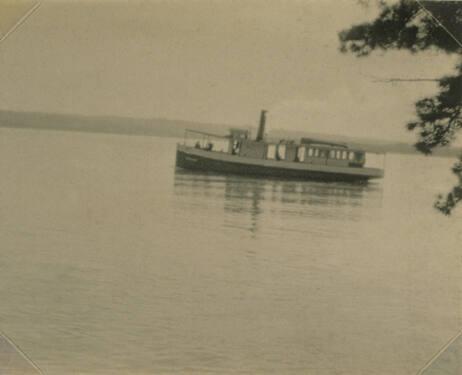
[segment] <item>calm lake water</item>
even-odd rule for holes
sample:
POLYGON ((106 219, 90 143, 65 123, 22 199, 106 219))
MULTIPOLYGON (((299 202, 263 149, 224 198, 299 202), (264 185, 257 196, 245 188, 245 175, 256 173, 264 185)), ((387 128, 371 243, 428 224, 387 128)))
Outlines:
POLYGON ((365 186, 267 180, 174 172, 175 139, 44 131, 0 129, 0 328, 24 350, 46 374, 171 374, 175 373, 260 374, 414 374, 461 328, 461 282, 462 226, 461 215, 446 219, 431 207, 437 194, 448 190, 455 183, 448 169, 454 160, 416 156, 387 155, 385 179, 365 186))

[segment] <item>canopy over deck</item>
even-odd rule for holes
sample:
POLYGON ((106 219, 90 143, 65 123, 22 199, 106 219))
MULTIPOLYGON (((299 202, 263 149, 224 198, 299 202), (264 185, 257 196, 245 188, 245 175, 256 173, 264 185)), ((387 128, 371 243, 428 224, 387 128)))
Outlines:
POLYGON ((344 143, 332 142, 324 140, 312 138, 302 137, 300 143, 303 144, 312 144, 329 146, 336 147, 344 148, 348 148, 349 147, 345 144, 344 143))
POLYGON ((191 133, 198 134, 204 136, 217 138, 228 139, 230 138, 230 135, 224 135, 211 133, 203 131, 196 130, 190 129, 185 129, 185 133, 191 133))

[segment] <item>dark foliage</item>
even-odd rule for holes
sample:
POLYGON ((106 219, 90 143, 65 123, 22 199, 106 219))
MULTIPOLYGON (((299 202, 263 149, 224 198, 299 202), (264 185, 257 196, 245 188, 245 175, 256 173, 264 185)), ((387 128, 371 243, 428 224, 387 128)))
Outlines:
POLYGON ((444 77, 439 81, 440 92, 436 96, 429 98, 424 98, 416 102, 416 112, 418 120, 407 124, 409 130, 419 129, 420 140, 416 145, 417 149, 428 155, 434 147, 449 145, 454 138, 456 132, 462 128, 462 64, 458 66, 456 75, 444 77))
POLYGON ((378 3, 381 10, 379 15, 373 22, 356 25, 339 33, 341 52, 349 51, 359 56, 365 56, 377 49, 405 49, 414 53, 432 48, 436 48, 448 53, 461 52, 461 46, 448 34, 448 30, 457 40, 462 40, 462 5, 460 1, 446 1, 442 2, 428 1, 421 1, 425 8, 436 17, 432 18, 415 0, 402 0, 396 4, 389 6, 382 2, 378 3), (435 18, 443 24, 447 31, 438 24, 435 18))
MULTIPOLYGON (((453 54, 462 54, 462 1, 420 1, 402 0, 395 4, 389 5, 382 1, 377 2, 380 9, 380 14, 374 21, 353 26, 349 29, 339 33, 341 52, 351 52, 359 57, 368 55, 375 50, 403 49, 414 53, 430 49, 435 49, 453 54)), ((419 140, 415 145, 418 150, 425 154, 430 154, 433 148, 448 145, 454 140, 456 134, 462 127, 462 62, 456 68, 456 73, 450 76, 442 77, 438 82, 440 90, 436 96, 421 99, 416 102, 416 120, 407 124, 408 130, 418 130, 419 140)), ((453 172, 459 177, 459 183, 445 198, 441 197, 435 205, 442 212, 449 215, 458 202, 462 200, 462 158, 453 168, 453 172)))
POLYGON ((452 169, 453 173, 458 177, 459 182, 452 190, 452 191, 447 194, 446 197, 440 196, 438 200, 435 204, 436 208, 446 215, 449 215, 455 207, 458 202, 462 201, 462 155, 461 155, 458 162, 454 165, 452 169))

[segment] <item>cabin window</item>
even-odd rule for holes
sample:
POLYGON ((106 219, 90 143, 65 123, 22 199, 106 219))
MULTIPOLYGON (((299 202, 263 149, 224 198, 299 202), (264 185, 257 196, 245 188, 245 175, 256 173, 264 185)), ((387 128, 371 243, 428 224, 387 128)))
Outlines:
POLYGON ((328 154, 326 150, 319 150, 319 157, 322 158, 327 158, 327 154, 328 154))
POLYGON ((329 153, 329 158, 334 159, 336 156, 336 151, 334 150, 330 150, 329 153))
POLYGON ((349 152, 348 154, 348 158, 350 161, 354 160, 354 153, 353 152, 349 152))
POLYGON ((341 158, 342 160, 346 160, 347 158, 347 152, 345 151, 341 151, 341 158))
POLYGON ((284 160, 286 155, 286 145, 284 144, 279 144, 277 148, 277 160, 284 160))
POLYGON ((311 148, 308 148, 308 156, 311 157, 313 156, 314 152, 315 151, 311 148))
POLYGON ((363 160, 364 156, 365 155, 361 152, 355 152, 354 156, 355 160, 355 161, 360 162, 363 160))
MULTIPOLYGON (((299 146, 297 150, 297 158, 299 162, 303 162, 305 159, 305 154, 306 150, 304 146, 299 146)), ((311 149, 308 149, 308 153, 309 151, 311 149)))
POLYGON ((313 149, 313 156, 315 157, 319 157, 319 149, 313 149))
POLYGON ((276 145, 272 144, 269 144, 267 148, 267 159, 276 159, 276 145))

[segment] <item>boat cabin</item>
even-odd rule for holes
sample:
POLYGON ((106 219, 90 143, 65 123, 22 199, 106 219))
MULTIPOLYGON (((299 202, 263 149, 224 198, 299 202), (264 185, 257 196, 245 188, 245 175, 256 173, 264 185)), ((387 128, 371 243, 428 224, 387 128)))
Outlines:
POLYGON ((309 143, 301 142, 298 144, 293 141, 288 141, 282 140, 278 142, 261 142, 245 138, 230 138, 229 145, 229 153, 243 157, 274 160, 292 162, 338 166, 361 167, 365 164, 365 155, 364 151, 350 149, 346 146, 341 146, 334 144, 331 145, 326 143, 313 141, 309 143))
POLYGON ((226 136, 215 135, 210 133, 195 131, 186 131, 196 134, 202 135, 203 139, 195 143, 195 147, 209 151, 222 152, 242 157, 263 160, 269 160, 344 167, 363 167, 365 164, 365 152, 361 150, 351 149, 346 144, 330 142, 322 140, 310 138, 301 138, 299 144, 292 140, 286 140, 272 141, 266 140, 265 133, 266 111, 262 111, 257 135, 255 139, 251 139, 249 130, 245 129, 232 128, 226 136))

